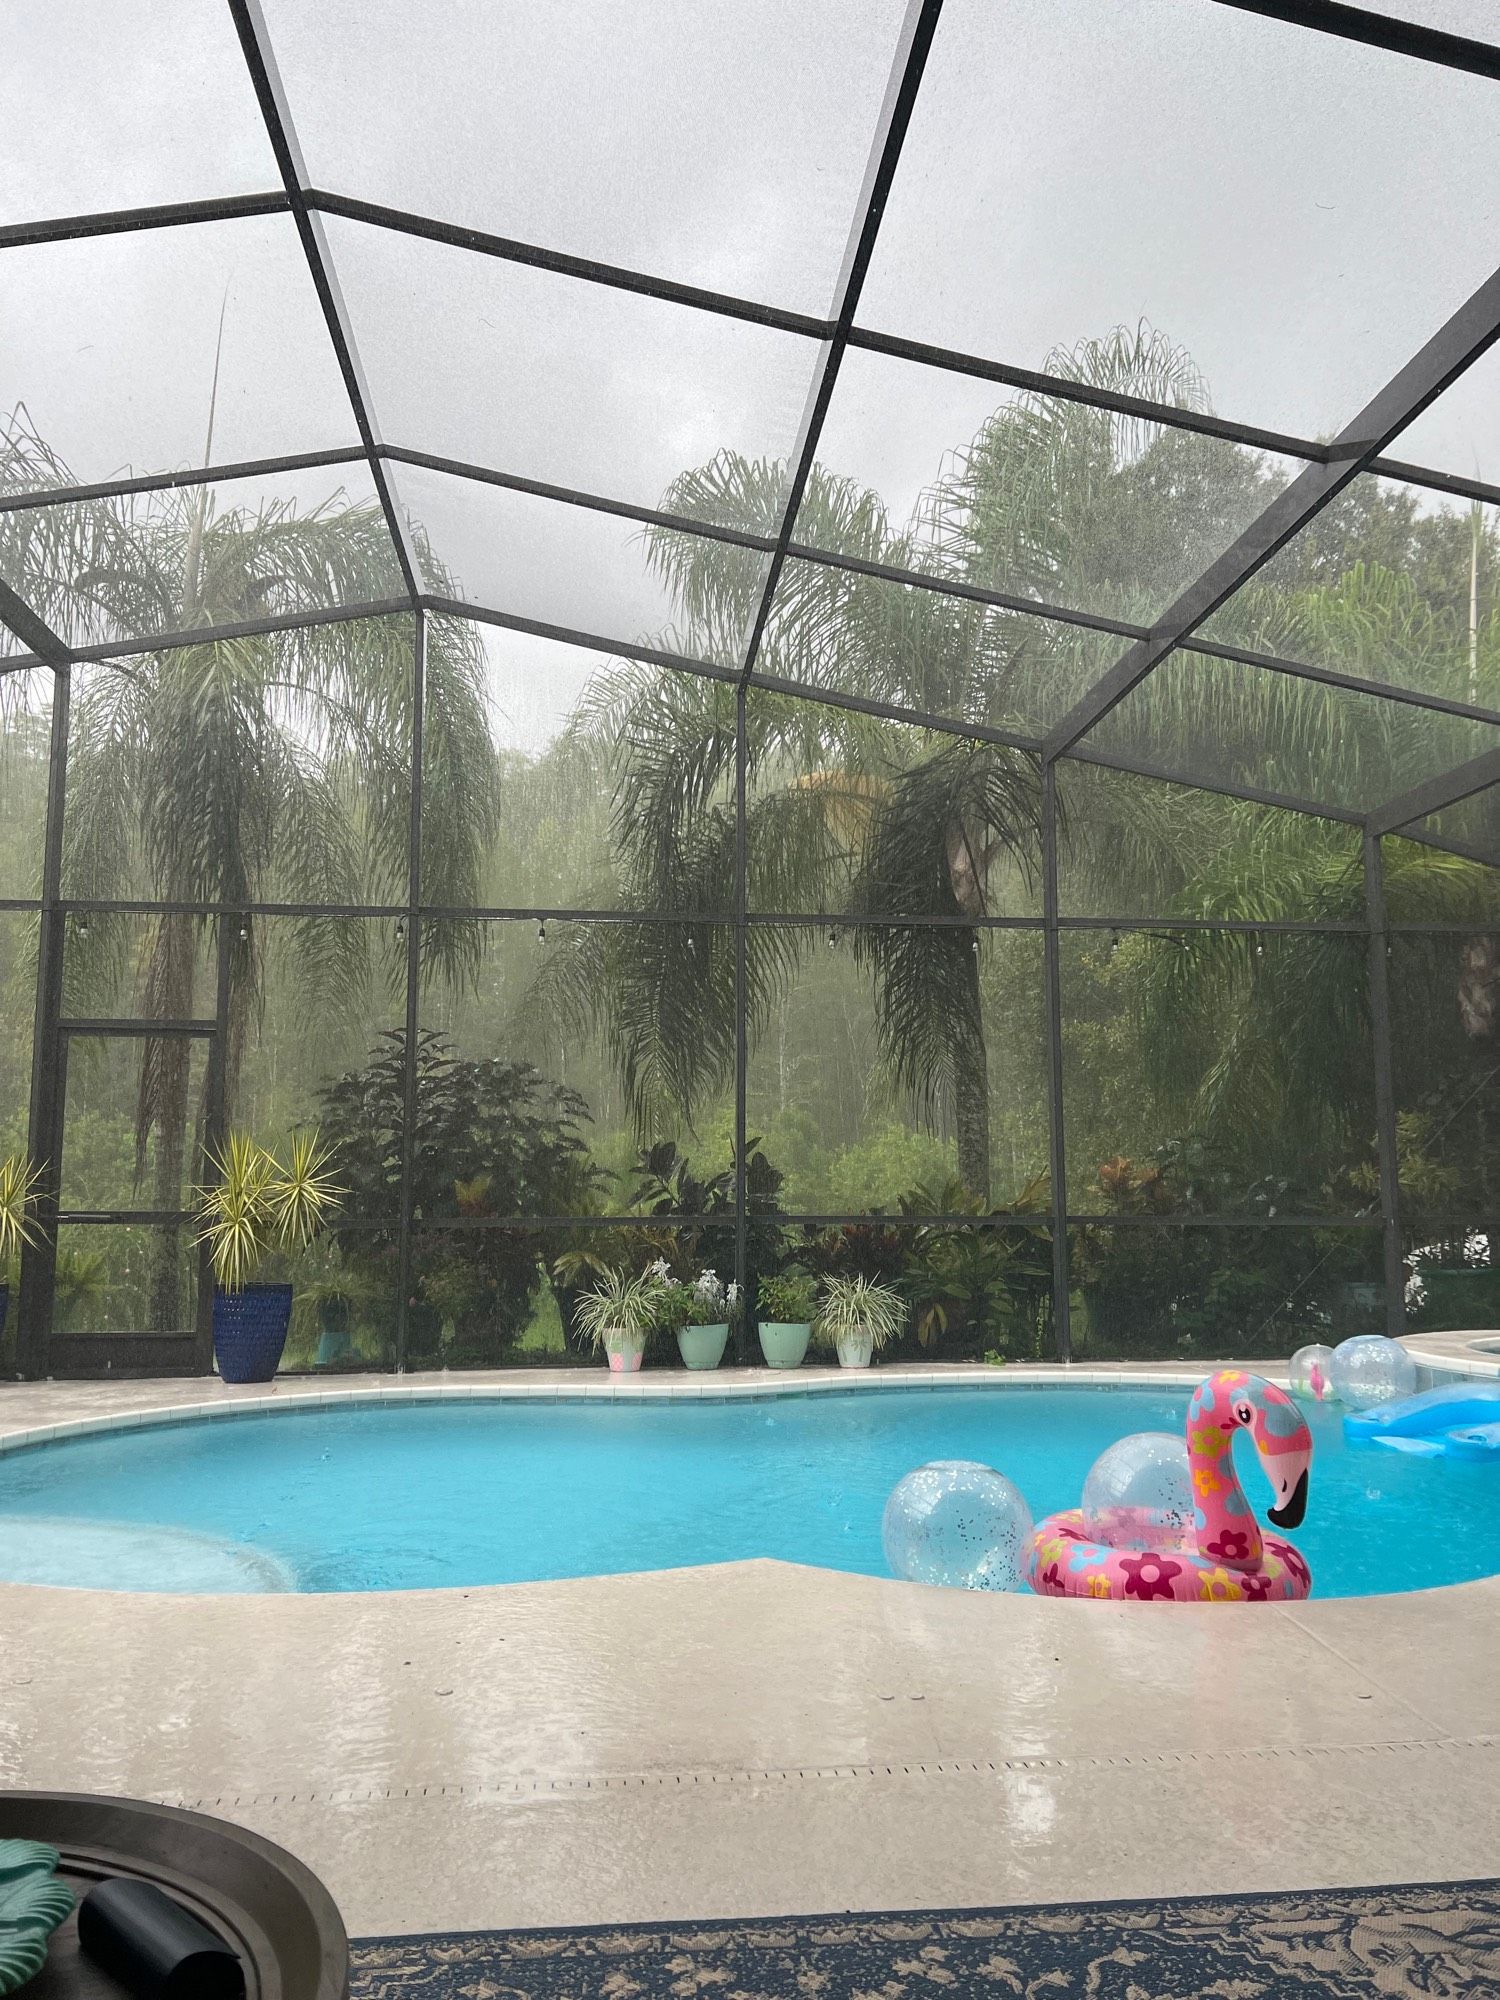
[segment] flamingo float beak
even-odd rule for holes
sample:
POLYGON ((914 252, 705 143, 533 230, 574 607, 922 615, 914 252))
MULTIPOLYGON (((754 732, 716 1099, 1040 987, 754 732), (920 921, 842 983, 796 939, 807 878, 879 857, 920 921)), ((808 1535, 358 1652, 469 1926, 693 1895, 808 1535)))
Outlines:
POLYGON ((1293 1530, 1300 1526, 1305 1516, 1308 1490, 1308 1468, 1304 1463, 1282 1504, 1270 1508, 1267 1517, 1270 1523, 1280 1529, 1293 1530))

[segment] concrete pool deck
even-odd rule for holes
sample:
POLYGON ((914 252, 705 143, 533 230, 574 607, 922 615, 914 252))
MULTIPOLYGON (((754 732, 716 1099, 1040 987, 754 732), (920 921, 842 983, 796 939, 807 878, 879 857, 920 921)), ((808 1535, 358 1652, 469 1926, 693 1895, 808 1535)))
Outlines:
MULTIPOLYGON (((1215 1892, 1500 1875, 1500 1578, 1416 1594, 1281 1606, 1130 1606, 954 1593, 765 1561, 653 1574, 439 1592, 189 1598, 0 1585, 0 1783, 129 1793, 211 1809, 286 1843, 326 1879, 355 1933, 1215 1892)), ((266 1396, 203 1381, 37 1384, 0 1388, 0 1435, 109 1416, 266 1396)), ((490 1378, 341 1378, 337 1392, 462 1387, 574 1392, 578 1372, 490 1378)), ((273 1393, 278 1405, 334 1385, 285 1379, 273 1393)), ((898 1372, 948 1381, 948 1369, 898 1372)))

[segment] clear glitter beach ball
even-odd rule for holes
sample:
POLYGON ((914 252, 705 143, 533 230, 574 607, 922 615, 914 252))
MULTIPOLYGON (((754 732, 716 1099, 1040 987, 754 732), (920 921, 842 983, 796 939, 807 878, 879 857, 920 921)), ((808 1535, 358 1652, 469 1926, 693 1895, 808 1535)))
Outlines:
POLYGON ((1095 1462, 1085 1480, 1082 1502, 1086 1531, 1093 1541, 1135 1550, 1180 1548, 1193 1545, 1195 1508, 1186 1445, 1182 1436, 1164 1432, 1132 1433, 1106 1449, 1095 1462))
POLYGON ((892 1574, 905 1580, 976 1590, 1019 1590, 1034 1526, 1028 1505, 1013 1483, 995 1469, 971 1461, 941 1461, 927 1464, 905 1475, 891 1492, 882 1519, 882 1544, 892 1574))
POLYGON ((1381 1335, 1362 1335, 1343 1341, 1334 1351, 1330 1369, 1334 1393, 1350 1410, 1364 1410, 1405 1398, 1415 1393, 1417 1378, 1415 1362, 1400 1343, 1381 1335))

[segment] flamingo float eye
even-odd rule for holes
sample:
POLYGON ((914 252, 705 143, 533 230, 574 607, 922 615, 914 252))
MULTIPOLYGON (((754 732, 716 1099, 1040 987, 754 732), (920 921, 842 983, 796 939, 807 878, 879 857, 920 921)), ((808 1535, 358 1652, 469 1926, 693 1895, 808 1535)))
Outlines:
POLYGON ((1235 1406, 1234 1413, 1237 1422, 1243 1426, 1249 1426, 1253 1420, 1253 1407, 1247 1402, 1243 1402, 1235 1406))

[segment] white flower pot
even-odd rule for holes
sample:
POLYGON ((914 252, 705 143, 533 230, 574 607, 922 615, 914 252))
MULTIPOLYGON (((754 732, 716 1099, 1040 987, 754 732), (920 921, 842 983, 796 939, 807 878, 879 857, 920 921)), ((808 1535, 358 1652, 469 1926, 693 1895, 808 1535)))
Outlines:
POLYGON ((839 1338, 836 1343, 839 1363, 842 1368, 863 1369, 870 1367, 873 1354, 873 1336, 867 1333, 839 1338))

